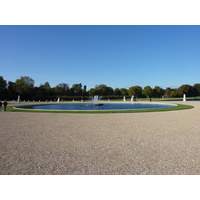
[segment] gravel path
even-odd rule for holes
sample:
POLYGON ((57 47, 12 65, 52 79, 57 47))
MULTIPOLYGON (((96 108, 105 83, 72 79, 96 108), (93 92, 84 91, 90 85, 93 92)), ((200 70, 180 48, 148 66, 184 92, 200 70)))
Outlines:
POLYGON ((183 102, 186 104, 195 106, 195 109, 177 111, 146 113, 114 114, 69 114, 65 113, 61 114, 57 113, 24 113, 0 112, 0 174, 74 174, 167 174, 200 174, 200 102, 183 102))

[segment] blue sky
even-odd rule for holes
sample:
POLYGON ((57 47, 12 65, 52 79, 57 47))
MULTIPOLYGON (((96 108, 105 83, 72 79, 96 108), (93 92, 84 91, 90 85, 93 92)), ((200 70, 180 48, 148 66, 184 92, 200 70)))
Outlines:
POLYGON ((200 82, 200 26, 138 26, 134 25, 128 26, 92 26, 59 26, 0 26, 0 74, 6 81, 14 81, 22 76, 30 76, 35 82, 35 87, 48 81, 52 87, 60 83, 68 83, 70 87, 76 83, 81 83, 89 89, 99 84, 103 84, 115 88, 128 88, 135 85, 146 86, 160 86, 164 88, 169 87, 178 87, 184 84, 188 84, 193 85, 200 82))

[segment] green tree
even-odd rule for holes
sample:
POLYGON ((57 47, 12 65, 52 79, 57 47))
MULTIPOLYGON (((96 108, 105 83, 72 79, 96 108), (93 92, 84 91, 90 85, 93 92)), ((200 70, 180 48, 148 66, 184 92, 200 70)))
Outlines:
POLYGON ((170 92, 170 97, 173 98, 180 96, 178 94, 178 93, 177 89, 172 89, 170 92))
POLYGON ((122 94, 119 88, 115 88, 114 91, 114 95, 119 96, 117 95, 122 95, 122 94))
POLYGON ((51 87, 49 83, 50 82, 45 82, 44 85, 45 88, 51 88, 51 87))
POLYGON ((57 85, 54 89, 56 95, 61 96, 68 95, 69 87, 69 85, 65 83, 61 83, 57 85))
POLYGON ((165 98, 170 98, 171 88, 167 87, 169 88, 166 88, 165 93, 165 98))
POLYGON ((144 88, 142 92, 142 94, 146 96, 148 98, 152 97, 153 93, 153 89, 149 86, 148 86, 144 87, 144 88))
POLYGON ((0 92, 4 91, 6 89, 7 85, 6 80, 4 80, 3 76, 0 76, 0 92))
POLYGON ((193 87, 187 84, 180 86, 178 89, 179 96, 183 96, 185 93, 187 97, 188 95, 189 97, 194 96, 193 87))
POLYGON ((104 96, 109 95, 113 95, 113 89, 112 88, 107 86, 104 84, 99 84, 101 85, 96 85, 93 91, 92 89, 89 93, 93 93, 93 95, 106 95, 104 96))
POLYGON ((83 96, 87 95, 87 87, 88 86, 84 85, 83 90, 83 96))
POLYGON ((122 95, 124 96, 128 95, 128 90, 125 88, 121 88, 120 90, 122 95))
POLYGON ((200 96, 200 84, 199 83, 196 83, 196 85, 195 83, 193 87, 194 91, 194 96, 200 96))
POLYGON ((4 80, 3 76, 0 76, 0 94, 1 98, 5 99, 7 95, 7 85, 6 80, 4 80))
POLYGON ((93 88, 92 87, 89 91, 89 96, 93 96, 97 94, 95 94, 95 89, 93 88))
POLYGON ((16 100, 17 98, 17 94, 18 96, 16 88, 16 83, 12 82, 13 81, 8 81, 8 95, 9 99, 15 100, 14 99, 16 100))
POLYGON ((74 92, 74 95, 78 95, 76 96, 82 95, 82 84, 80 83, 78 84, 73 84, 72 86, 72 90, 70 90, 74 92))
POLYGON ((30 98, 33 93, 34 85, 34 80, 31 78, 27 76, 23 76, 21 77, 19 78, 21 79, 17 79, 16 82, 16 89, 17 93, 21 95, 25 98, 30 98))
POLYGON ((130 87, 128 91, 129 96, 135 95, 134 96, 139 98, 142 97, 142 87, 138 86, 132 86, 134 87, 130 87))
POLYGON ((165 90, 158 86, 155 86, 153 90, 153 97, 157 98, 161 98, 164 94, 165 91, 163 91, 165 90))

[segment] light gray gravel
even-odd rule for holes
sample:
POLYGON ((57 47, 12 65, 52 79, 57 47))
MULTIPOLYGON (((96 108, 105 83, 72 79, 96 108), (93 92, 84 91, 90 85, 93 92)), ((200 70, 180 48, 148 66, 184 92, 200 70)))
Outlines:
POLYGON ((183 102, 186 104, 195 106, 195 109, 177 111, 146 113, 118 114, 64 114, 36 113, 24 113, 0 112, 0 174, 4 175, 11 174, 94 174, 175 174, 200 174, 200 102, 183 102))

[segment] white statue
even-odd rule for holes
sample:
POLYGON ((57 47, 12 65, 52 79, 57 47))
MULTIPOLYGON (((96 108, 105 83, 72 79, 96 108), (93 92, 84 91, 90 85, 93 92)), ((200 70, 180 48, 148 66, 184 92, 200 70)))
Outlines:
POLYGON ((132 94, 131 101, 134 101, 134 96, 132 94))
POLYGON ((183 97, 183 101, 186 101, 186 95, 184 93, 183 97))
POLYGON ((17 102, 20 103, 21 102, 20 97, 20 95, 18 95, 18 97, 17 102))

